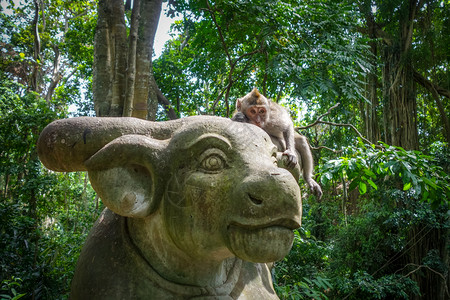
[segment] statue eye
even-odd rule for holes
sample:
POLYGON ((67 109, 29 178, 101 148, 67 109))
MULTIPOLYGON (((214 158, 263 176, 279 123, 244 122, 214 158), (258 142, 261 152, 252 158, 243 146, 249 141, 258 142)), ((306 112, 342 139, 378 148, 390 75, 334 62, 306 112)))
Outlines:
POLYGON ((224 163, 221 157, 220 157, 216 155, 211 155, 203 160, 202 163, 202 168, 207 171, 216 171, 220 170, 224 167, 224 163))
POLYGON ((226 157, 224 153, 220 150, 218 149, 207 149, 200 157, 200 167, 201 171, 208 173, 215 173, 219 172, 226 167, 226 157))

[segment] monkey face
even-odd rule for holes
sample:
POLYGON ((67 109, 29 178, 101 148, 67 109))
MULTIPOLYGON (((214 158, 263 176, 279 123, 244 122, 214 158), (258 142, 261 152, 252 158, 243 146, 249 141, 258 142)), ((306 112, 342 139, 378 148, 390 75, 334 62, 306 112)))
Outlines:
POLYGON ((268 113, 267 109, 265 105, 253 105, 246 109, 245 115, 249 118, 250 122, 251 123, 259 127, 264 128, 268 118, 268 113))

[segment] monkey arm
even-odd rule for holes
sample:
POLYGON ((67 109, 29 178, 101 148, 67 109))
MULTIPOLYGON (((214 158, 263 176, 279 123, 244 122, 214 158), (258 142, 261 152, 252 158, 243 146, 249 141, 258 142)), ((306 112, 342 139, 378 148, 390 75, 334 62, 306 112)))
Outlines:
POLYGON ((295 153, 295 132, 293 126, 292 124, 292 126, 288 126, 285 132, 283 132, 286 144, 286 149, 291 151, 295 153))
POLYGON ((307 140, 305 136, 304 136, 297 133, 295 135, 295 149, 299 152, 303 175, 304 179, 306 180, 312 177, 313 169, 314 167, 312 154, 307 140))
POLYGON ((249 123, 250 121, 246 115, 244 113, 240 112, 235 112, 232 118, 233 121, 245 123, 249 123))
POLYGON ((283 136, 285 141, 286 147, 286 149, 283 154, 288 156, 288 162, 287 167, 291 169, 294 168, 298 161, 297 155, 295 149, 294 129, 292 123, 291 123, 289 127, 288 125, 286 129, 283 133, 283 136))
POLYGON ((316 196, 320 201, 321 195, 322 197, 322 192, 321 188, 316 181, 312 178, 314 165, 312 154, 307 140, 305 136, 295 133, 295 148, 298 152, 300 156, 300 160, 302 169, 303 178, 306 182, 311 190, 316 196))

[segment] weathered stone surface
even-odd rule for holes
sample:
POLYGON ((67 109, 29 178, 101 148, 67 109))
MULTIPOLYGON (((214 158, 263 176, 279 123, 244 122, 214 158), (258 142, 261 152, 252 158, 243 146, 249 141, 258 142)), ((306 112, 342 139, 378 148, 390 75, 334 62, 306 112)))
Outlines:
POLYGON ((191 117, 180 120, 156 123, 128 118, 80 118, 55 121, 44 130, 38 143, 38 153, 45 166, 56 171, 88 170, 92 185, 107 207, 92 229, 83 248, 72 284, 71 299, 277 299, 267 263, 282 259, 290 250, 293 240, 292 230, 300 226, 301 214, 300 190, 295 179, 287 170, 278 167, 277 152, 268 135, 262 130, 250 124, 240 123, 217 117, 191 117))

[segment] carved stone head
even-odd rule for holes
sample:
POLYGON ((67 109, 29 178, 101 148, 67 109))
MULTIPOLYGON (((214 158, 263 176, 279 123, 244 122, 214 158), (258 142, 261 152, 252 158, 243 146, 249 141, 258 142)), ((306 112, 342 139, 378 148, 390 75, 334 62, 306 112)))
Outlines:
POLYGON ((266 133, 254 126, 217 117, 193 117, 180 120, 156 123, 128 118, 81 118, 56 121, 45 129, 39 141, 39 156, 48 168, 60 171, 88 170, 92 185, 108 208, 96 223, 87 241, 79 260, 72 288, 72 299, 88 296, 122 298, 141 298, 158 295, 155 299, 187 299, 191 297, 227 297, 231 299, 251 295, 245 299, 276 299, 266 264, 282 259, 290 250, 293 240, 292 230, 300 226, 301 214, 300 190, 295 179, 287 170, 278 167, 277 150, 266 133), (190 291, 184 296, 181 286, 190 291))

